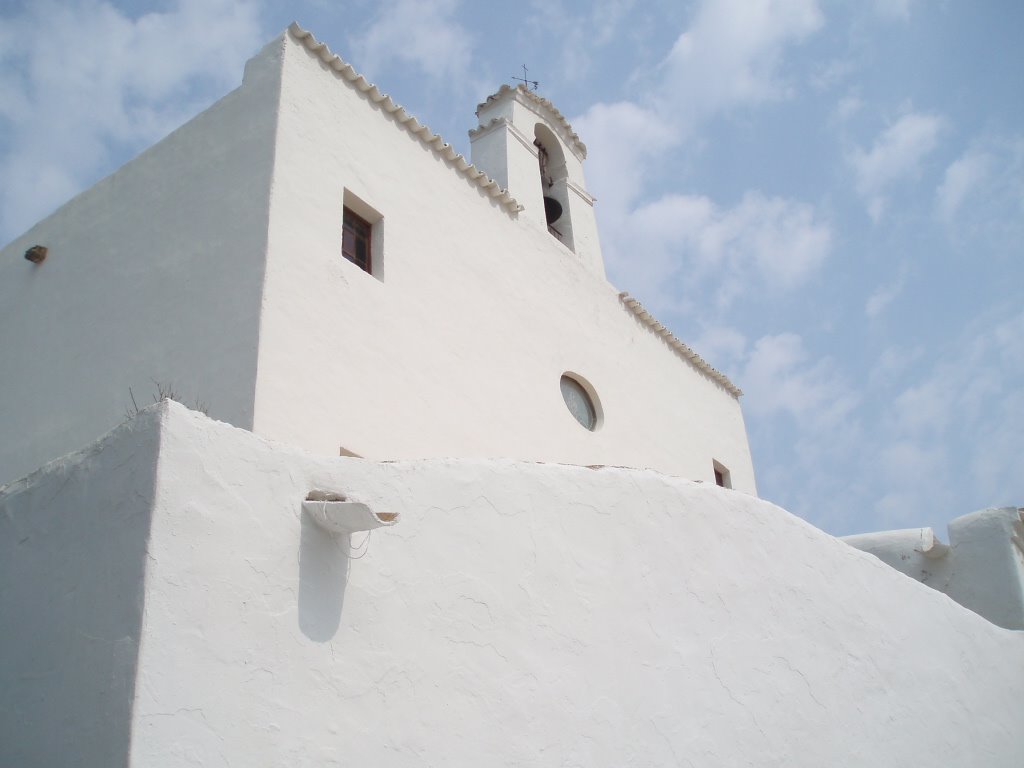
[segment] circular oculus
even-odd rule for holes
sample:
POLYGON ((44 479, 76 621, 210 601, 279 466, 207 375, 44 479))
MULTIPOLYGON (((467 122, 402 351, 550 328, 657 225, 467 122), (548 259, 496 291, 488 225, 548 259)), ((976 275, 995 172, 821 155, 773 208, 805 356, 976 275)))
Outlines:
POLYGON ((597 424, 597 412, 593 400, 585 387, 574 378, 568 375, 562 375, 560 382, 560 387, 563 399, 570 413, 582 426, 591 431, 595 431, 597 424))

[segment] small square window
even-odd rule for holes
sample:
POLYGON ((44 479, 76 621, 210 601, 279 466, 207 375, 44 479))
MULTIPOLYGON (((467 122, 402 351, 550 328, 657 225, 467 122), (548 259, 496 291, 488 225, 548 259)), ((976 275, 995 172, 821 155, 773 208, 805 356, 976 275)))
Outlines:
POLYGON ((372 273, 372 225, 349 208, 345 206, 343 217, 342 255, 368 273, 372 273))
POLYGON ((717 461, 713 461, 713 466, 715 481, 718 486, 731 489, 732 488, 730 471, 726 467, 717 461))

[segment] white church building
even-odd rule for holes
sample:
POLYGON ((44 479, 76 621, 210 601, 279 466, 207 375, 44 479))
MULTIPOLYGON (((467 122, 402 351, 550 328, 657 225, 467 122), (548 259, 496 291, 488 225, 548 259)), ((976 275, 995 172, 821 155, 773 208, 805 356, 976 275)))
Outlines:
POLYGON ((308 33, 294 25, 247 62, 242 86, 0 250, 0 484, 0 686, 0 765, 171 766, 189 765, 540 766, 1018 766, 1024 750, 1024 538, 1018 509, 975 512, 946 549, 922 532, 879 534, 847 545, 758 497, 737 386, 605 279, 593 199, 583 178, 587 147, 553 103, 522 87, 503 86, 478 107, 470 162, 308 33), (207 412, 208 417, 170 400, 142 409, 157 388, 207 412))
POLYGON ((147 403, 155 382, 175 389, 189 404, 204 403, 211 417, 321 455, 391 459, 461 456, 646 467, 689 479, 715 482, 716 472, 735 489, 756 492, 738 389, 605 280, 592 199, 583 178, 584 144, 550 102, 522 89, 503 88, 478 108, 480 127, 472 132, 473 165, 326 49, 293 31, 249 61, 241 87, 39 224, 2 251, 0 346, 19 375, 5 380, 0 433, 20 436, 0 446, 0 482, 10 481, 95 438, 123 420, 131 394, 147 403), (36 244, 47 249, 45 260, 34 266, 20 257, 36 244), (583 427, 566 408, 563 395, 578 400, 583 427), (544 197, 562 213, 550 227, 546 222, 544 197))

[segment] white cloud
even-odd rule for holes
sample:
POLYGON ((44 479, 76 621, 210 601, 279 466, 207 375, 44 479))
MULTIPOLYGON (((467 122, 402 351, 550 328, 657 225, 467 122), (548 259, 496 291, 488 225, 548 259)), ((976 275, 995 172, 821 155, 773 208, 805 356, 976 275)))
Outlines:
POLYGON ((772 452, 757 457, 759 479, 770 478, 777 500, 816 519, 839 534, 931 524, 940 534, 950 518, 989 505, 1020 504, 1024 496, 1024 455, 1018 446, 1024 430, 1024 390, 1018 384, 1024 376, 1024 313, 1017 306, 1001 306, 976 319, 963 333, 928 348, 887 348, 868 374, 869 384, 852 390, 829 357, 816 357, 799 335, 788 333, 761 337, 753 345, 745 368, 736 379, 746 392, 745 407, 753 436, 770 433, 772 452))
POLYGON ((865 307, 865 314, 872 319, 877 317, 898 297, 905 287, 908 275, 907 265, 903 263, 895 280, 887 285, 881 286, 873 292, 866 302, 865 307))
POLYGON ((709 325, 702 328, 699 336, 692 340, 692 346, 706 359, 715 361, 715 366, 723 370, 733 368, 744 359, 747 352, 747 339, 745 335, 735 328, 722 325, 709 325))
POLYGON ((951 415, 952 405, 962 385, 960 377, 950 378, 943 376, 929 378, 913 386, 906 388, 894 401, 895 406, 893 416, 897 431, 903 436, 925 436, 944 430, 951 415))
POLYGON ((749 254, 767 284, 787 289, 797 287, 822 264, 830 248, 831 233, 828 225, 816 219, 814 209, 810 205, 776 197, 767 197, 757 193, 747 193, 739 206, 722 219, 727 228, 736 232, 735 256, 740 257, 744 252, 749 254))
POLYGON ((655 97, 670 106, 677 117, 694 123, 731 108, 778 99, 788 94, 789 87, 780 73, 782 55, 787 45, 800 41, 821 27, 823 17, 814 0, 706 0, 699 7, 692 25, 680 35, 662 65, 662 78, 655 97))
POLYGON ((594 45, 604 45, 610 42, 620 39, 624 18, 633 11, 637 4, 637 0, 604 0, 591 3, 591 11, 590 18, 592 33, 589 37, 589 42, 594 45))
POLYGON ((906 440, 901 440, 881 447, 877 457, 877 465, 880 478, 891 487, 890 491, 878 501, 878 505, 883 508, 891 505, 893 499, 902 498, 901 489, 918 484, 922 479, 937 476, 947 462, 939 446, 906 440))
POLYGON ((4 44, 0 48, 0 93, 6 106, 0 108, 0 130, 8 137, 0 163, 0 234, 5 241, 92 181, 107 168, 116 153, 131 153, 154 141, 240 81, 244 61, 258 49, 261 39, 255 3, 242 0, 178 0, 168 11, 130 18, 108 3, 87 0, 60 3, 44 1, 29 4, 20 15, 4 18, 4 44), (41 39, 38 29, 47 30, 41 39))
POLYGON ((908 501, 895 525, 927 516, 937 506, 938 521, 990 504, 1019 503, 1024 496, 1024 455, 1019 449, 1020 434, 1024 433, 1024 393, 1018 385, 1024 374, 1024 313, 995 310, 958 338, 946 340, 940 357, 922 373, 920 364, 907 372, 916 375, 878 417, 877 449, 869 452, 872 458, 862 471, 886 478, 888 495, 909 490, 908 501))
POLYGON ((943 118, 933 114, 912 112, 903 116, 879 135, 869 150, 857 148, 849 155, 848 160, 854 171, 858 191, 865 200, 872 218, 877 221, 884 212, 886 201, 885 195, 892 185, 917 174, 925 158, 936 149, 943 126, 943 118))
POLYGON ((966 149, 946 167, 943 175, 934 192, 934 217, 944 226, 945 234, 957 251, 976 259, 982 254, 996 262, 1012 263, 1019 260, 1020 244, 1024 238, 1024 136, 984 132, 971 138, 966 149))
MULTIPOLYGON (((662 150, 685 140, 701 122, 730 109, 784 98, 792 90, 779 73, 786 47, 802 40, 822 26, 823 18, 815 0, 704 0, 699 6, 689 27, 679 35, 653 79, 645 71, 641 80, 645 85, 634 102, 598 103, 572 122, 595 150, 588 166, 588 177, 598 159, 626 153, 654 158, 647 146, 662 150), (658 136, 650 143, 652 130, 658 136), (631 147, 640 144, 639 153, 631 147)), ((601 45, 613 38, 619 20, 634 4, 623 0, 595 5, 590 19, 571 18, 574 27, 594 30, 588 45, 601 45)), ((555 17, 560 6, 555 4, 555 17)))
POLYGON ((885 19, 896 20, 908 20, 915 0, 873 0, 872 4, 875 11, 879 16, 885 19))
POLYGON ((558 53, 558 79, 564 83, 580 82, 592 70, 594 58, 600 54, 600 50, 612 43, 620 42, 625 18, 632 12, 637 0, 595 0, 587 5, 586 12, 575 13, 575 4, 567 4, 561 0, 531 0, 525 22, 530 26, 532 37, 545 39, 558 53))
POLYGON ((472 35, 454 18, 460 0, 391 0, 381 3, 374 21, 356 37, 349 39, 362 70, 376 75, 393 63, 411 64, 436 81, 448 79, 465 82, 470 76, 471 46, 472 35))
POLYGON ((868 380, 868 389, 877 391, 890 389, 900 383, 911 369, 917 367, 924 355, 925 350, 920 346, 909 348, 894 345, 885 348, 871 368, 868 380))
POLYGON ((859 97, 854 95, 848 95, 840 100, 835 109, 835 119, 840 123, 844 123, 848 121, 858 113, 864 106, 863 100, 859 97))
MULTIPOLYGON (((746 194, 734 208, 721 208, 705 196, 669 195, 639 208, 629 217, 628 230, 631 242, 640 247, 646 268, 651 271, 651 287, 659 286, 676 292, 705 291, 704 281, 717 285, 715 299, 720 308, 727 307, 734 299, 753 289, 789 291, 804 283, 823 263, 831 247, 831 228, 816 217, 813 208, 806 204, 754 192, 746 194)), ((638 257, 634 248, 629 251, 634 265, 638 257)))
POLYGON ((636 101, 597 104, 572 121, 590 149, 587 170, 588 187, 601 204, 600 222, 605 260, 612 278, 640 293, 653 307, 664 309, 662 299, 676 292, 675 306, 687 303, 670 281, 684 268, 688 285, 696 269, 704 279, 716 268, 722 280, 715 299, 722 308, 754 284, 785 290, 801 283, 824 259, 832 243, 829 226, 817 220, 811 206, 750 192, 735 208, 722 210, 708 198, 672 194, 636 208, 651 177, 684 140, 693 141, 693 131, 699 123, 727 110, 782 98, 790 92, 780 72, 786 48, 820 28, 823 18, 814 0, 709 0, 700 4, 689 27, 679 36, 659 71, 636 101))
POLYGON ((936 195, 939 215, 945 223, 952 224, 954 217, 968 196, 980 186, 992 173, 994 158, 986 152, 975 150, 970 150, 947 167, 941 184, 936 191, 936 195))
POLYGON ((588 186, 599 198, 603 217, 622 217, 639 195, 651 164, 681 138, 669 125, 654 112, 627 101, 612 103, 596 103, 583 115, 573 119, 572 124, 593 151, 588 153, 587 174, 588 186))
POLYGON ((827 358, 812 360, 800 335, 790 333, 762 336, 755 343, 741 378, 746 395, 746 408, 763 419, 783 413, 810 427, 812 432, 820 436, 826 435, 845 419, 857 403, 857 399, 834 369, 832 362, 827 358))
POLYGON ((842 83, 851 79, 857 73, 857 63, 851 58, 837 58, 827 63, 820 65, 807 75, 811 85, 818 91, 826 91, 834 88, 842 83))
POLYGON ((1024 372, 1024 311, 1006 321, 993 326, 987 334, 989 340, 984 346, 994 349, 998 359, 999 370, 1024 372))
POLYGON ((973 506, 1000 504, 1020 504, 1024 496, 1024 454, 1020 449, 1020 437, 1024 432, 1024 390, 1018 384, 1024 376, 1024 311, 990 327, 969 342, 977 355, 963 371, 963 375, 970 379, 959 402, 967 422, 969 441, 961 441, 971 446, 970 470, 972 482, 968 488, 973 497, 969 503, 973 506))

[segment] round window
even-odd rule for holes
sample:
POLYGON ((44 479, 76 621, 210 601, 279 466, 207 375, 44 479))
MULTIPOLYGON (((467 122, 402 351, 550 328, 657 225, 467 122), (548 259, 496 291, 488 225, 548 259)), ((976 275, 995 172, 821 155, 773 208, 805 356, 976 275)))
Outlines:
POLYGON ((582 426, 591 431, 595 430, 598 424, 598 412, 594 399, 588 390, 581 382, 566 373, 561 377, 560 387, 564 402, 572 415, 582 426))

